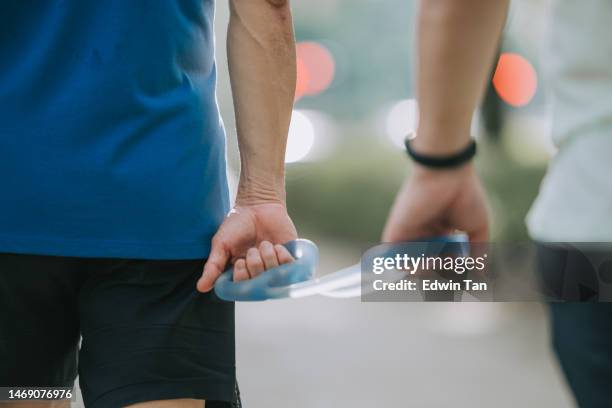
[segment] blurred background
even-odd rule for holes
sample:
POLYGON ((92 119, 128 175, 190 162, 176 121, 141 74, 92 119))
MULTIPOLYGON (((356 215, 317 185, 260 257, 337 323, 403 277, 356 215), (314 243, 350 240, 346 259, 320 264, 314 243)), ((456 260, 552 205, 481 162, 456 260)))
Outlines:
MULTIPOLYGON (((546 309, 540 304, 437 304, 361 303, 357 300, 310 299, 237 305, 238 376, 246 408, 400 407, 569 407, 573 405, 549 345, 546 309)), ((311 0, 292 2, 298 46, 298 86, 286 157, 288 207, 301 235, 318 242, 322 255, 320 274, 357 262, 363 250, 378 242, 386 216, 398 188, 411 167, 402 148, 403 137, 418 125, 413 80, 416 0, 311 0)), ((493 213, 492 237, 495 242, 528 240, 523 218, 535 196, 549 158, 555 153, 549 139, 545 85, 545 53, 547 6, 546 0, 514 0, 495 69, 482 107, 475 115, 473 133, 479 141, 478 167, 486 185, 493 213)), ((217 35, 220 72, 219 97, 229 141, 230 178, 235 182, 239 168, 229 80, 225 68, 225 30, 228 17, 227 2, 218 2, 217 35)))
MULTIPOLYGON (((540 304, 436 304, 362 303, 357 300, 310 299, 237 305, 237 366, 244 404, 246 408, 409 407, 569 407, 573 405, 549 346, 546 309, 540 304)), ((318 243, 322 254, 321 275, 359 261, 362 251, 378 242, 394 194, 411 167, 401 146, 405 135, 416 128, 417 115, 413 82, 416 0, 296 0, 292 1, 298 47, 298 86, 286 157, 288 207, 301 235, 318 243)), ((545 47, 547 20, 546 0, 514 0, 499 55, 482 108, 475 115, 473 134, 479 141, 478 168, 485 181, 493 213, 493 241, 527 241, 524 219, 554 149, 549 141, 545 84, 545 47)), ((217 14, 218 63, 220 67, 219 100, 229 139, 230 178, 235 183, 239 166, 229 80, 225 66, 225 33, 228 17, 227 2, 219 2, 217 14)))
MULTIPOLYGON (((377 303, 319 298, 237 305, 237 370, 245 408, 255 408, 478 407, 516 407, 561 408, 574 406, 550 349, 546 309, 538 303, 469 303, 459 304, 377 303)), ((395 194, 411 166, 401 146, 405 135, 416 128, 417 115, 413 82, 416 0, 296 0, 292 1, 298 45, 298 86, 286 157, 288 208, 302 236, 318 243, 322 254, 321 274, 358 262, 364 249, 377 243, 395 194)), ((479 141, 478 168, 485 182, 493 214, 492 241, 527 241, 524 219, 554 149, 549 141, 545 83, 547 0, 515 0, 512 5, 499 55, 483 105, 474 118, 473 134, 479 141)), ((239 167, 230 86, 226 67, 225 34, 228 18, 228 2, 217 1, 217 47, 219 71, 218 97, 227 130, 230 181, 235 186, 239 167)))

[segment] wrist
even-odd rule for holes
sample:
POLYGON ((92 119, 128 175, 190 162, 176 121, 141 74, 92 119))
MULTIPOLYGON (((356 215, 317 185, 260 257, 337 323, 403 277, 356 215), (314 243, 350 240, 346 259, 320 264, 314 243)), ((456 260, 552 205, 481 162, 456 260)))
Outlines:
POLYGON ((453 129, 447 129, 443 127, 439 127, 434 129, 430 127, 421 126, 416 133, 409 135, 411 146, 419 153, 424 155, 439 156, 446 156, 454 154, 462 150, 470 143, 471 139, 469 130, 466 131, 453 129))
MULTIPOLYGON (((471 162, 476 153, 476 144, 474 140, 469 138, 466 144, 458 148, 452 145, 453 149, 446 153, 440 153, 440 149, 435 149, 435 153, 431 153, 432 149, 424 149, 429 151, 427 152, 422 151, 423 142, 415 148, 415 138, 408 137, 405 141, 405 146, 407 154, 417 165, 431 169, 440 170, 445 170, 457 168, 471 162)), ((448 150, 447 146, 444 147, 448 150)))
POLYGON ((477 172, 472 162, 468 162, 460 166, 452 168, 443 168, 441 169, 424 166, 417 163, 413 164, 410 174, 416 178, 425 179, 443 177, 456 177, 460 178, 476 176, 477 172))
POLYGON ((236 196, 236 205, 254 205, 268 203, 279 203, 285 205, 286 200, 286 196, 284 180, 284 175, 256 175, 241 173, 236 196))

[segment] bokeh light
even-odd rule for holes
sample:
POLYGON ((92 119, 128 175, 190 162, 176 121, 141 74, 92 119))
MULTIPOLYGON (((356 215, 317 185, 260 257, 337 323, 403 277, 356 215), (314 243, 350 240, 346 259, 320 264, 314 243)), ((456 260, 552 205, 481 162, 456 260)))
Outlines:
POLYGON ((296 101, 306 94, 309 80, 308 70, 302 58, 298 55, 296 60, 297 76, 295 95, 296 101))
POLYGON ((305 95, 316 95, 328 89, 333 81, 335 73, 335 63, 333 55, 326 47, 319 43, 311 41, 298 43, 296 48, 297 56, 297 75, 296 100, 305 95))
POLYGON ((418 124, 418 110, 417 101, 414 99, 405 99, 397 102, 391 106, 385 118, 385 128, 387 135, 393 144, 398 147, 404 149, 404 141, 407 135, 416 131, 418 124))
POLYGON ((493 85, 500 98, 506 103, 515 107, 519 107, 527 105, 531 100, 535 94, 537 87, 537 75, 535 70, 529 61, 521 55, 514 53, 502 53, 499 59, 493 78, 493 85))
POLYGON ((312 149, 315 141, 315 129, 313 123, 307 115, 298 110, 294 110, 292 114, 287 144, 285 159, 285 163, 293 163, 304 159, 312 149))

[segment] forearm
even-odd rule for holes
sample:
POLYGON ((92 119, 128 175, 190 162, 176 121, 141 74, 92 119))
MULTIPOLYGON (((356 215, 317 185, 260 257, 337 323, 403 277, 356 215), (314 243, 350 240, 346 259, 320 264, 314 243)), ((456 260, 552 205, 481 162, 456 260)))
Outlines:
POLYGON ((418 25, 418 38, 417 93, 420 115, 417 137, 413 142, 413 147, 421 153, 439 155, 451 154, 461 150, 468 144, 472 115, 483 92, 490 75, 507 12, 509 0, 422 0, 418 25))
POLYGON ((241 161, 241 169, 237 200, 237 204, 253 204, 272 201, 285 202, 284 178, 284 161, 286 142, 294 99, 296 75, 295 60, 295 44, 289 2, 282 0, 232 0, 230 20, 228 32, 228 62, 235 109, 238 139, 241 161))

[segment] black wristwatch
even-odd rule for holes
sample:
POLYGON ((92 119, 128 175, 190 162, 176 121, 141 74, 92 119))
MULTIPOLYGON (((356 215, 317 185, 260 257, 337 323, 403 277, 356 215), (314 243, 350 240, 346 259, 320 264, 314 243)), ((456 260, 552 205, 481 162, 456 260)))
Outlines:
POLYGON ((476 142, 472 139, 467 147, 460 151, 454 154, 446 156, 431 156, 418 153, 413 150, 410 142, 413 137, 410 134, 405 140, 405 146, 407 154, 411 157, 412 160, 421 165, 427 167, 440 169, 457 167, 471 160, 476 155, 476 142))

